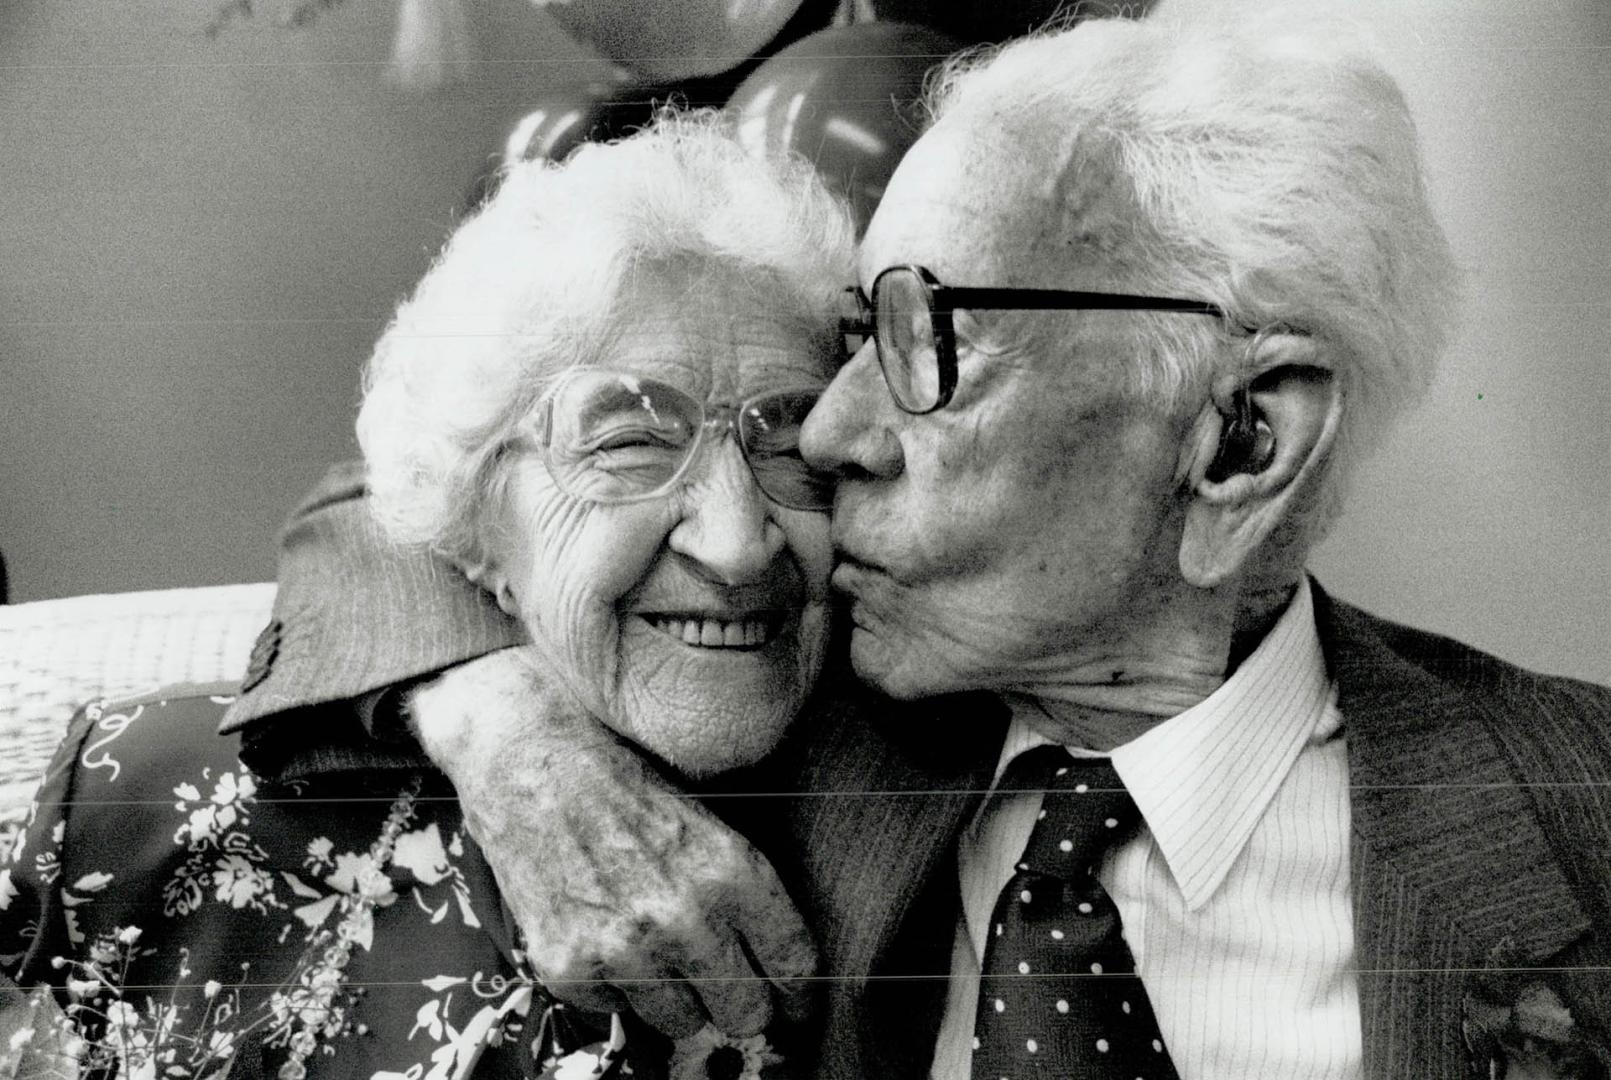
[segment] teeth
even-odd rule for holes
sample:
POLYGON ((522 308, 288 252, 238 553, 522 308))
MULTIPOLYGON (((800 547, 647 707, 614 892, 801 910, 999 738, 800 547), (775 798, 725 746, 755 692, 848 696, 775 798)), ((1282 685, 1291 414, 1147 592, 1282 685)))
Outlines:
POLYGON ((654 617, 650 621, 657 629, 686 644, 712 648, 742 648, 763 645, 770 637, 769 620, 763 617, 733 621, 709 619, 687 619, 671 617, 654 617))

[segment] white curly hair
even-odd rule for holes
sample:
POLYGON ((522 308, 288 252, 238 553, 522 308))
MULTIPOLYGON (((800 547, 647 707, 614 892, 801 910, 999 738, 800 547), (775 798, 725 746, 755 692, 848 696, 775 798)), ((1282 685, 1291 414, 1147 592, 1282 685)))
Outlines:
MULTIPOLYGON (((1026 155, 994 164, 1000 170, 1046 169, 1050 193, 1077 193, 1097 176, 1116 185, 1129 214, 1091 218, 1070 207, 1060 226, 1096 257, 1112 290, 1192 297, 1218 303, 1231 323, 1143 313, 1130 322, 1139 363, 1134 386, 1172 409, 1200 405, 1214 377, 1246 356, 1238 328, 1293 327, 1326 340, 1345 407, 1308 540, 1312 543, 1335 512, 1343 483, 1361 452, 1429 386, 1453 318, 1458 275, 1425 191, 1416 132, 1404 98, 1355 26, 1285 11, 1246 18, 1174 16, 1093 19, 955 59, 931 80, 928 103, 933 123, 978 123, 1020 139, 1026 155)), ((1036 335, 1057 324, 1052 317, 1014 320, 1036 335)))
POLYGON ((462 562, 476 557, 477 512, 496 479, 496 452, 554 377, 571 366, 598 361, 624 311, 619 302, 634 280, 673 268, 681 280, 736 270, 782 318, 799 318, 803 334, 831 334, 840 290, 851 278, 853 234, 848 214, 803 160, 752 157, 735 142, 727 122, 716 114, 663 114, 652 127, 615 143, 584 146, 562 164, 527 162, 511 166, 493 198, 458 229, 381 337, 367 368, 357 425, 374 515, 396 542, 424 544, 462 562))

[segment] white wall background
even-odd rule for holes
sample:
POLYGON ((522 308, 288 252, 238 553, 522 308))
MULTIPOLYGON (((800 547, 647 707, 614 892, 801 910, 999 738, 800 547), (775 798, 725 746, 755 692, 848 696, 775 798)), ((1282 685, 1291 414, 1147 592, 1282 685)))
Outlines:
MULTIPOLYGON (((273 576, 273 531, 327 464, 355 453, 350 433, 359 369, 382 324, 437 250, 476 171, 541 88, 597 75, 602 65, 522 0, 476 2, 479 59, 468 83, 430 98, 411 97, 382 82, 393 23, 392 0, 347 0, 304 31, 274 29, 264 17, 208 41, 201 32, 220 0, 8 0, 0 3, 0 546, 10 565, 14 600, 87 592, 264 579, 273 576)), ((266 16, 281 0, 258 0, 266 16)))
MULTIPOLYGON (((392 26, 389 1, 349 0, 306 33, 240 25, 212 43, 199 36, 213 0, 11 0, 0 8, 0 547, 11 564, 14 599, 271 577, 273 529, 327 463, 348 454, 358 369, 380 324, 439 244, 472 173, 536 89, 596 73, 598 64, 520 0, 484 0, 475 6, 481 58, 468 84, 423 101, 396 93, 379 80, 392 26)), ((1331 589, 1382 614, 1449 632, 1528 665, 1611 683, 1611 5, 1602 0, 1327 0, 1371 25, 1419 116, 1435 199, 1469 281, 1463 328, 1433 397, 1360 476, 1349 514, 1313 565, 1331 589)), ((1238 9, 1257 0, 1162 0, 1238 9)))
MULTIPOLYGON (((1345 518, 1311 565, 1334 592, 1383 615, 1440 630, 1529 666, 1611 683, 1611 5, 1602 0, 1349 0, 1312 4, 1348 12, 1369 26, 1418 119, 1433 198, 1467 280, 1461 327, 1431 398, 1383 447, 1359 477, 1345 518)), ((1165 0, 1167 4, 1206 3, 1231 13, 1255 0, 1165 0)))

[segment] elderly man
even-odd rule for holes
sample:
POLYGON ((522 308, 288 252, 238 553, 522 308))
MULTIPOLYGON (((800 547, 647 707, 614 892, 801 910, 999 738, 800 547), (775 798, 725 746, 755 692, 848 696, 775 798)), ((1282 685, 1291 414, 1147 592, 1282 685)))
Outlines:
MULTIPOLYGON (((894 176, 861 249, 859 346, 806 424, 803 451, 841 473, 833 526, 856 673, 894 699, 988 690, 996 699, 943 698, 883 729, 845 726, 807 733, 798 775, 819 797, 790 805, 791 843, 771 852, 821 946, 827 985, 824 1076, 1330 1077, 1604 1076, 1611 1063, 1611 692, 1522 671, 1450 640, 1389 624, 1331 598, 1303 572, 1360 454, 1429 380, 1450 308, 1451 261, 1424 199, 1411 120, 1391 79, 1338 38, 1177 27, 1150 20, 1089 22, 954 68, 937 88, 934 121, 894 176)), ((457 781, 506 889, 562 880, 595 912, 592 939, 552 938, 539 912, 525 928, 548 975, 596 977, 572 991, 594 1005, 666 992, 630 978, 647 967, 676 974, 787 977, 731 930, 733 909, 765 894, 771 880, 693 811, 584 729, 523 723, 517 654, 504 652, 448 673, 453 707, 416 706, 425 745, 457 781), (569 864, 532 865, 521 838, 563 832, 547 801, 591 791, 610 852, 575 844, 569 864), (609 797, 626 788, 676 827, 652 829, 609 797)), ((323 680, 327 698, 355 697, 366 728, 384 726, 390 686, 513 642, 506 627, 422 557, 380 551, 363 522, 357 484, 335 484, 289 533, 280 612, 234 718, 268 755, 303 740, 275 687, 323 680)), ((727 1019, 767 1007, 712 977, 677 1003, 727 1019)), ((361 729, 350 746, 327 734, 309 754, 364 753, 361 729)), ((793 935, 793 914, 771 910, 766 921, 793 935)))

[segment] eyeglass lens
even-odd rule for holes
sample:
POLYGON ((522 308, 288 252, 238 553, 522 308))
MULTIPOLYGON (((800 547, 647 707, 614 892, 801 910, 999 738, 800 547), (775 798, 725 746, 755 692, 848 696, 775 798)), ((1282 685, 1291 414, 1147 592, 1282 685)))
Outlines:
POLYGON ((833 500, 833 478, 831 474, 810 468, 800 454, 800 432, 807 416, 821 395, 819 391, 786 391, 752 400, 743 410, 739 418, 740 443, 751 470, 763 492, 779 504, 796 509, 818 510, 831 508, 833 500))
POLYGON ((875 282, 873 298, 875 323, 880 362, 892 393, 903 407, 921 411, 933 407, 940 396, 940 368, 929 287, 915 271, 902 267, 887 270, 875 282))
MULTIPOLYGON (((698 447, 706 411, 698 400, 670 385, 617 372, 577 370, 568 376, 551 399, 546 461, 556 483, 568 493, 593 502, 620 503, 647 497, 667 490, 680 476, 698 447)), ((798 451, 800 426, 819 395, 817 391, 787 391, 753 398, 744 405, 735 425, 742 452, 762 492, 781 505, 799 509, 825 509, 832 504, 831 479, 808 468, 798 451)))

